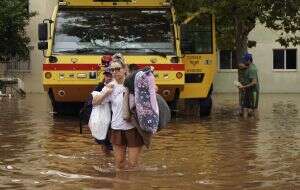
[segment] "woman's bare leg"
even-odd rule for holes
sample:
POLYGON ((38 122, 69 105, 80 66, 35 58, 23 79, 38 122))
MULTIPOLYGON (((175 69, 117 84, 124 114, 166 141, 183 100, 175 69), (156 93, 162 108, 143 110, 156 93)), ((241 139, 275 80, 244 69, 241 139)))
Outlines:
POLYGON ((129 169, 137 168, 138 167, 138 163, 140 155, 142 151, 142 146, 140 147, 128 147, 128 165, 129 169))
POLYGON ((114 155, 115 161, 115 165, 117 169, 123 169, 125 168, 126 160, 126 146, 123 146, 113 145, 114 155))

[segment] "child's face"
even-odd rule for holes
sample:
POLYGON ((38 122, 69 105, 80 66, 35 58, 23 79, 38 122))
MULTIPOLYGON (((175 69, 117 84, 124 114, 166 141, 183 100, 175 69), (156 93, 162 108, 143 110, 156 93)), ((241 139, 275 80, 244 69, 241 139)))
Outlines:
POLYGON ((104 77, 105 83, 108 83, 112 81, 112 75, 110 74, 105 74, 104 77))

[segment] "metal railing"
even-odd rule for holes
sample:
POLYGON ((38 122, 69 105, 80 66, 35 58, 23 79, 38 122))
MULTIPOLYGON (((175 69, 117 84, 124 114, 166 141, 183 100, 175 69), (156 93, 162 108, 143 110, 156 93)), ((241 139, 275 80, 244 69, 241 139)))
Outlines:
POLYGON ((30 60, 20 60, 17 58, 15 58, 11 60, 10 61, 5 63, 6 65, 6 72, 11 73, 11 72, 16 73, 14 72, 18 73, 29 72, 31 71, 31 67, 30 60))

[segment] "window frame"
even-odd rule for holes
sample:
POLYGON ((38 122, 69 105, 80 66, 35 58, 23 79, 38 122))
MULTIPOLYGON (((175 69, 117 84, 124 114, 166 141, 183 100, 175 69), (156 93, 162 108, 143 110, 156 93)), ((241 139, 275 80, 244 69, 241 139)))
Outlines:
POLYGON ((272 71, 275 72, 293 72, 298 71, 298 48, 273 48, 272 51, 272 71), (274 69, 274 52, 275 50, 279 50, 284 51, 284 68, 282 69, 274 69), (285 68, 287 67, 287 50, 296 50, 296 68, 294 69, 289 69, 285 68))
MULTIPOLYGON (((211 47, 211 51, 196 52, 192 52, 184 51, 181 46, 181 49, 182 54, 189 54, 194 55, 198 54, 200 55, 213 54, 214 52, 214 46, 215 48, 214 39, 214 29, 213 25, 214 25, 213 15, 207 13, 207 14, 210 18, 210 32, 211 30, 210 34, 211 34, 210 38, 211 42, 210 47, 211 47)), ((181 45, 182 43, 182 39, 183 39, 182 35, 183 35, 182 31, 179 33, 181 33, 180 40, 181 45)), ((186 24, 189 25, 189 24, 190 23, 186 24)), ((205 12, 204 14, 206 14, 205 12)))
POLYGON ((233 58, 233 51, 236 51, 234 50, 220 50, 216 51, 218 52, 217 54, 218 58, 217 56, 218 60, 218 69, 220 72, 229 73, 234 72, 234 73, 238 71, 238 68, 235 68, 234 70, 233 65, 233 60, 232 62, 233 58), (230 69, 222 69, 221 66, 221 51, 230 51, 231 57, 230 61, 231 67, 230 69))

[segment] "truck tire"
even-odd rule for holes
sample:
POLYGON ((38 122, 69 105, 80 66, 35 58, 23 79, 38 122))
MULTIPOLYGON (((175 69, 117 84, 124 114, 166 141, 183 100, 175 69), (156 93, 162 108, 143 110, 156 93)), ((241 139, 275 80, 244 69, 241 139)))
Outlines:
POLYGON ((213 88, 213 84, 212 84, 209 91, 207 98, 201 99, 199 104, 200 108, 200 117, 206 117, 210 115, 212 110, 213 101, 211 95, 212 97, 213 88))
POLYGON ((199 105, 200 103, 199 107, 200 105, 200 117, 205 117, 210 115, 211 114, 212 106, 212 100, 211 96, 208 97, 204 99, 201 99, 199 105))
POLYGON ((168 101, 167 103, 170 109, 171 113, 171 118, 176 118, 177 116, 177 106, 179 98, 180 92, 179 88, 178 90, 177 88, 175 92, 174 99, 172 101, 168 101))
POLYGON ((178 99, 174 99, 174 100, 167 102, 168 105, 171 112, 171 118, 176 118, 177 114, 177 107, 178 99))

